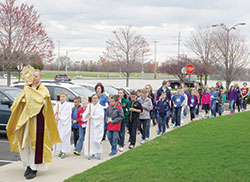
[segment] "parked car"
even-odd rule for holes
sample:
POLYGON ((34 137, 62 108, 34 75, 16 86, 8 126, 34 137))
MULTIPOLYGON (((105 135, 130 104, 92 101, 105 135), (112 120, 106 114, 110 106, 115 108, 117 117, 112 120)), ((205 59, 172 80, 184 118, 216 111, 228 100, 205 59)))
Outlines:
MULTIPOLYGON (((11 74, 11 78, 15 79, 17 77, 11 74)), ((4 73, 3 78, 7 78, 7 74, 5 74, 4 73)))
POLYGON ((21 92, 22 90, 18 88, 10 87, 0 87, 0 130, 5 130, 7 125, 7 123, 11 114, 11 107, 13 103, 16 98, 21 92))
MULTIPOLYGON (((74 98, 77 96, 81 96, 82 98, 86 98, 86 99, 94 93, 90 90, 86 88, 79 85, 74 84, 70 82, 67 83, 63 82, 44 81, 41 82, 46 86, 50 93, 51 99, 53 104, 56 104, 57 95, 61 93, 62 92, 66 92, 68 95, 67 101, 72 102, 73 105, 74 98)), ((24 83, 22 82, 15 82, 10 86, 21 88, 21 90, 24 86, 24 83)))
POLYGON ((82 75, 78 75, 77 74, 76 79, 83 79, 83 76, 82 75))
POLYGON ((131 91, 133 90, 137 90, 138 89, 134 89, 127 87, 115 87, 119 90, 120 89, 124 89, 126 93, 127 96, 129 96, 131 91))
MULTIPOLYGON (((179 80, 169 80, 170 87, 173 89, 178 89, 176 88, 180 87, 181 81, 179 80)), ((201 85, 201 83, 192 79, 190 79, 190 87, 194 87, 194 83, 198 83, 197 84, 201 85)), ((184 78, 183 82, 188 86, 189 86, 189 79, 188 78, 184 78)))
POLYGON ((66 74, 58 74, 55 76, 55 80, 58 81, 71 81, 70 77, 66 74))
MULTIPOLYGON (((109 85, 104 85, 104 89, 105 93, 107 96, 110 95, 117 95, 118 93, 118 89, 116 87, 109 85)), ((82 86, 94 92, 95 92, 95 88, 96 84, 86 83, 80 85, 82 86)))

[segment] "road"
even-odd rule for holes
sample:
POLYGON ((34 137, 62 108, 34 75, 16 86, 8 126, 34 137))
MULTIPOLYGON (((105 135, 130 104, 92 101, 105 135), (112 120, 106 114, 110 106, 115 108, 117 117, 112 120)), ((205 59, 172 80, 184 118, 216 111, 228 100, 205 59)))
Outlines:
POLYGON ((2 166, 16 161, 20 160, 19 154, 18 153, 14 153, 10 152, 9 143, 9 142, 7 138, 6 133, 5 131, 0 131, 0 166, 2 166))
MULTIPOLYGON (((155 80, 135 79, 130 79, 129 84, 129 88, 136 89, 142 89, 147 84, 151 84, 154 90, 156 90, 160 87, 161 87, 163 79, 155 80)), ((112 85, 116 87, 125 87, 126 85, 126 80, 124 79, 104 79, 102 80, 86 79, 78 80, 76 79, 72 81, 78 84, 85 83, 95 83, 100 82, 107 85, 112 85)), ((215 86, 217 81, 215 80, 208 80, 208 86, 210 87, 215 86)), ((6 87, 7 81, 6 79, 5 79, 0 79, 0 85, 5 85, 6 87)), ((239 83, 240 88, 242 86, 244 81, 234 81, 230 84, 237 83, 239 83)), ((222 81, 224 88, 226 85, 225 81, 222 81)), ((12 79, 11 82, 13 82, 17 81, 16 79, 12 79)), ((250 81, 247 81, 247 84, 250 85, 250 81)))

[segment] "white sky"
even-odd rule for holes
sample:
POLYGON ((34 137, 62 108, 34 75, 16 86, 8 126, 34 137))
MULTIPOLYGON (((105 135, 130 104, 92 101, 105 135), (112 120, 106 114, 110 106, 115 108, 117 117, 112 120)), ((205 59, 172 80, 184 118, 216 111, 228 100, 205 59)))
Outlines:
POLYGON ((157 46, 157 60, 162 62, 177 54, 178 35, 181 31, 181 46, 180 53, 192 56, 192 54, 185 46, 185 41, 192 31, 199 27, 209 26, 213 24, 223 23, 229 27, 241 22, 245 22, 246 26, 238 26, 237 31, 246 36, 248 42, 250 38, 250 1, 244 0, 213 0, 207 1, 203 0, 18 0, 18 3, 24 3, 32 4, 41 16, 41 20, 49 35, 53 40, 55 44, 55 55, 58 56, 58 41, 60 41, 60 55, 65 55, 67 49, 69 52, 68 56, 75 61, 79 61, 83 59, 87 61, 90 60, 96 61, 105 49, 106 45, 105 41, 109 38, 112 38, 112 31, 127 25, 132 25, 138 34, 142 34, 151 46, 151 60, 154 56, 154 40, 158 41, 157 46), (83 48, 77 51, 71 51, 79 48, 83 48))

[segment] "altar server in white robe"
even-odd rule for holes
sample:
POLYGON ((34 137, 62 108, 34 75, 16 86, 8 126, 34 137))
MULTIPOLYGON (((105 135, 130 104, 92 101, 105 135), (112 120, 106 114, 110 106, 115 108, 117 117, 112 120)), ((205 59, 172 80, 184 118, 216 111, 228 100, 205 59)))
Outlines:
POLYGON ((102 145, 101 143, 104 132, 103 127, 104 129, 104 121, 103 123, 104 117, 104 112, 103 105, 102 107, 99 103, 99 96, 97 95, 93 95, 92 98, 92 104, 88 106, 86 110, 83 114, 83 120, 88 120, 86 129, 85 142, 85 155, 89 157, 88 158, 90 161, 95 155, 96 154, 97 155, 97 159, 100 160, 101 158, 102 149, 102 145), (90 132, 90 136, 89 138, 89 134, 90 132), (90 123, 89 121, 90 119, 90 123), (90 141, 89 139, 90 137, 90 141))
POLYGON ((55 105, 54 110, 55 116, 57 123, 59 134, 62 141, 62 143, 57 143, 55 147, 54 148, 56 153, 58 153, 58 156, 62 158, 62 159, 66 157, 66 154, 71 152, 71 146, 70 142, 71 136, 71 119, 72 105, 66 101, 67 99, 67 94, 66 92, 62 92, 61 94, 60 92, 60 102, 55 105), (59 108, 58 105, 58 104, 59 104, 59 108))

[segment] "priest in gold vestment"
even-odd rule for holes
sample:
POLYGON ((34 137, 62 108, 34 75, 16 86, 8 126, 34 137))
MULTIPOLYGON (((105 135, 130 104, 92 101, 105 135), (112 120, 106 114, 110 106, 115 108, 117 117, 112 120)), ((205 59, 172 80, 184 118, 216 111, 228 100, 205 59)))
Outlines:
POLYGON ((33 84, 26 84, 22 92, 16 99, 13 104, 11 108, 11 115, 7 127, 7 135, 10 142, 10 152, 19 152, 23 165, 26 169, 24 175, 27 179, 31 179, 36 177, 37 170, 46 168, 46 163, 51 162, 52 158, 52 154, 51 150, 54 144, 61 142, 58 131, 53 110, 53 108, 48 89, 40 82, 41 76, 41 72, 36 69, 32 83, 33 84))

